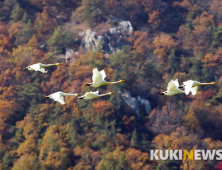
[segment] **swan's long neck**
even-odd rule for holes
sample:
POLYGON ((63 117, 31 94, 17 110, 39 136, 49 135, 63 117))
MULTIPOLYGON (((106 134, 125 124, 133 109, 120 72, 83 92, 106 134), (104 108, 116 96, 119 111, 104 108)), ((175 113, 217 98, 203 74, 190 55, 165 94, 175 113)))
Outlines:
POLYGON ((101 94, 96 97, 108 96, 106 95, 111 95, 111 93, 104 93, 106 94, 101 94))
POLYGON ((43 64, 42 67, 47 67, 54 66, 58 66, 59 64, 60 63, 57 63, 53 64, 43 64))
POLYGON ((197 85, 214 85, 218 83, 214 82, 211 82, 209 83, 201 83, 197 85))
POLYGON ((118 80, 120 81, 113 82, 109 82, 105 83, 108 85, 111 84, 115 84, 122 83, 122 80, 118 80))
POLYGON ((78 94, 65 93, 64 93, 61 95, 68 96, 78 96, 78 94))

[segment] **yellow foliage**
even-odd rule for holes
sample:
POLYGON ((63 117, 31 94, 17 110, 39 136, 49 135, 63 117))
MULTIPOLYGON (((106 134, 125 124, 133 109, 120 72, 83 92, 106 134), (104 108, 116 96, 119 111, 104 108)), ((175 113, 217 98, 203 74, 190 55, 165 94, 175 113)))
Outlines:
POLYGON ((38 14, 34 24, 34 28, 37 32, 39 34, 37 35, 41 37, 46 35, 56 27, 57 23, 55 19, 56 18, 51 18, 48 13, 48 9, 49 10, 47 6, 45 6, 43 10, 43 12, 38 14))
POLYGON ((177 5, 182 7, 188 9, 188 10, 192 8, 192 6, 190 2, 188 1, 190 0, 184 0, 181 2, 174 2, 173 5, 176 6, 177 6, 177 5))
POLYGON ((114 167, 115 167, 120 159, 120 155, 123 154, 124 154, 124 153, 118 145, 115 150, 112 152, 106 154, 104 158, 100 161, 96 167, 96 170, 105 170, 102 168, 107 167, 111 165, 114 167))
POLYGON ((127 140, 127 136, 124 134, 117 133, 115 136, 115 144, 118 146, 125 147, 123 146, 128 146, 129 145, 129 141, 127 140))
POLYGON ((136 31, 134 32, 134 36, 128 39, 133 42, 134 42, 133 47, 138 53, 145 54, 145 52, 148 51, 146 50, 151 48, 149 47, 152 47, 150 42, 149 41, 148 37, 146 32, 136 31))
POLYGON ((203 66, 205 63, 207 63, 207 66, 210 67, 214 67, 219 65, 221 60, 222 60, 222 50, 218 49, 215 54, 211 53, 209 53, 205 54, 203 59, 201 61, 203 66))
POLYGON ((159 17, 159 11, 154 11, 151 13, 149 13, 149 18, 148 22, 152 24, 152 26, 156 27, 157 26, 161 23, 161 19, 159 17))
POLYGON ((37 128, 37 124, 36 122, 30 114, 27 114, 25 118, 22 120, 17 122, 16 124, 16 128, 22 128, 23 130, 23 134, 26 139, 28 139, 30 135, 32 135, 37 136, 38 134, 37 128))
POLYGON ((41 161, 41 165, 47 168, 53 168, 60 169, 61 163, 60 158, 60 154, 61 153, 57 152, 50 151, 47 156, 45 160, 43 161, 41 161))
POLYGON ((18 157, 19 156, 27 154, 31 154, 31 153, 36 151, 37 149, 37 145, 36 140, 34 135, 30 135, 22 144, 20 144, 18 149, 17 150, 18 157))
POLYGON ((47 168, 53 168, 60 169, 60 168, 65 166, 70 163, 68 156, 69 155, 71 151, 67 148, 66 149, 66 144, 63 140, 63 136, 61 134, 59 127, 56 125, 52 125, 48 127, 43 139, 40 150, 39 157, 39 158, 41 165, 47 168))
POLYGON ((192 141, 196 140, 195 136, 188 135, 187 132, 184 127, 180 127, 182 128, 177 128, 175 132, 173 132, 169 135, 161 134, 157 135, 152 142, 153 143, 156 145, 156 149, 189 149, 191 141, 192 141))
POLYGON ((38 170, 40 169, 40 165, 38 161, 38 159, 36 155, 31 154, 29 155, 24 155, 19 158, 17 162, 18 163, 15 163, 12 169, 13 170, 38 170))
POLYGON ((218 140, 216 141, 214 141, 210 138, 206 138, 203 140, 205 144, 206 143, 208 145, 207 149, 214 150, 212 149, 218 150, 216 149, 221 149, 222 147, 222 142, 218 140))
POLYGON ((92 104, 93 107, 92 114, 92 116, 94 116, 99 115, 103 117, 108 117, 112 116, 112 115, 114 112, 113 108, 113 104, 111 102, 103 101, 99 101, 92 104))
POLYGON ((22 64, 23 66, 27 64, 27 62, 29 63, 34 62, 38 60, 39 62, 39 59, 44 57, 44 55, 42 51, 35 48, 35 47, 32 43, 32 41, 30 44, 24 45, 25 46, 20 45, 16 48, 13 48, 12 54, 12 58, 8 59, 7 61, 11 63, 13 63, 17 65, 19 64, 20 65, 22 64), (23 63, 24 61, 24 65, 23 63))
POLYGON ((16 107, 14 103, 16 101, 9 101, 5 99, 6 100, 1 100, 0 98, 0 134, 2 134, 6 127, 6 122, 10 120, 11 116, 13 116, 13 112, 15 108, 16 110, 17 105, 16 107))
POLYGON ((84 151, 84 149, 83 149, 78 146, 75 148, 74 149, 74 155, 77 156, 81 156, 84 151))
POLYGON ((195 115, 195 112, 191 109, 190 109, 187 114, 183 116, 183 125, 194 131, 198 132, 198 134, 201 134, 202 132, 201 128, 201 124, 200 122, 195 115))
POLYGON ((151 165, 147 163, 151 163, 149 161, 149 154, 147 153, 143 153, 139 150, 137 150, 134 148, 130 148, 125 151, 126 159, 127 161, 128 159, 129 165, 133 170, 147 170, 152 167, 151 166, 151 165))
MULTIPOLYGON (((194 170, 201 169, 205 169, 204 164, 205 164, 203 160, 192 160, 188 159, 186 160, 182 160, 182 165, 180 167, 181 169, 186 170, 194 170)), ((193 150, 196 150, 197 148, 196 144, 193 148, 193 150)))
POLYGON ((25 25, 20 22, 15 22, 14 24, 13 22, 8 30, 9 32, 9 38, 11 39, 18 34, 19 30, 20 29, 25 25))
POLYGON ((157 55, 157 57, 163 61, 166 61, 167 54, 172 50, 170 49, 176 48, 177 44, 171 36, 167 34, 161 33, 161 35, 156 37, 155 38, 153 42, 153 44, 154 44, 156 48, 153 53, 156 55, 157 55))
POLYGON ((91 165, 84 165, 83 162, 79 162, 73 169, 74 170, 92 170, 93 169, 91 165))
POLYGON ((38 41, 35 35, 29 40, 29 42, 25 45, 30 47, 37 48, 38 46, 38 41))

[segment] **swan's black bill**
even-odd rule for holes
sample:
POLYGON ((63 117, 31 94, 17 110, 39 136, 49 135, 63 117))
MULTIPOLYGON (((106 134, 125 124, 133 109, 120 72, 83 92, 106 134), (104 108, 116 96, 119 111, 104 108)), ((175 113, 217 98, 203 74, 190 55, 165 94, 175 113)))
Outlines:
POLYGON ((91 86, 91 83, 87 84, 84 85, 86 86, 91 86))
POLYGON ((179 88, 184 88, 184 86, 179 86, 179 88))
POLYGON ((84 97, 78 97, 78 99, 84 99, 84 97))
POLYGON ((45 98, 49 98, 47 95, 45 98))
POLYGON ((159 93, 159 95, 164 95, 164 93, 159 93))
POLYGON ((28 68, 23 68, 23 70, 28 70, 28 68))

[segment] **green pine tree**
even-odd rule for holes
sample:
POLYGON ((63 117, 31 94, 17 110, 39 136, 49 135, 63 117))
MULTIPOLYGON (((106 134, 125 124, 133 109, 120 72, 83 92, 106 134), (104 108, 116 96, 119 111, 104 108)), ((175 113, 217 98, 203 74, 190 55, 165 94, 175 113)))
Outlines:
POLYGON ((131 140, 131 144, 130 142, 131 146, 131 147, 135 147, 138 146, 138 140, 137 133, 136 129, 134 129, 133 134, 131 140))
POLYGON ((19 3, 16 3, 12 11, 11 12, 11 16, 10 17, 13 21, 14 22, 20 21, 18 20, 21 18, 22 14, 22 9, 20 7, 19 3))
POLYGON ((55 29, 53 35, 48 39, 47 44, 50 47, 56 48, 57 50, 58 51, 62 51, 68 47, 70 47, 74 45, 74 41, 72 37, 64 28, 65 27, 59 26, 56 28, 55 29))

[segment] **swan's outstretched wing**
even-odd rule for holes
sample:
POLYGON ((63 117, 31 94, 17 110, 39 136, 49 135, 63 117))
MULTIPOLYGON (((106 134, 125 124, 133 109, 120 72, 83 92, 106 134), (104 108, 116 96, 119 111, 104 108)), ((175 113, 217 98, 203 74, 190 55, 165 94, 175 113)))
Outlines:
POLYGON ((175 81, 174 79, 174 83, 176 87, 179 87, 179 83, 177 78, 175 81))
POLYGON ((102 79, 105 80, 106 76, 105 72, 106 71, 102 70, 100 72, 102 76, 102 79))
POLYGON ((196 87, 192 87, 191 90, 192 95, 196 95, 196 94, 198 90, 198 86, 194 86, 196 87))
POLYGON ((104 75, 101 75, 104 73, 101 74, 96 67, 95 69, 94 67, 93 72, 93 78, 92 76, 93 82, 92 82, 94 85, 94 87, 98 87, 102 85, 103 83, 104 85, 105 80, 103 78, 104 75))
POLYGON ((176 91, 178 89, 177 86, 176 87, 174 80, 173 82, 173 78, 168 84, 167 90, 170 91, 176 91))
POLYGON ((193 83, 193 81, 187 81, 182 83, 185 85, 185 94, 188 95, 191 90, 193 83))
POLYGON ((99 91, 95 91, 97 92, 87 92, 85 93, 85 97, 86 99, 90 99, 94 98, 98 96, 99 91))
POLYGON ((167 89, 168 91, 171 87, 173 82, 174 85, 174 83, 173 78, 168 84, 167 89))
POLYGON ((61 96, 59 92, 58 92, 51 94, 52 98, 56 101, 58 101, 59 100, 61 96))
POLYGON ((63 105, 64 103, 65 105, 64 97, 65 96, 60 96, 59 100, 57 101, 63 105))
POLYGON ((85 95, 85 99, 92 99, 96 97, 96 95, 95 94, 91 92, 87 92, 85 95))
POLYGON ((92 92, 93 93, 96 95, 100 94, 99 93, 99 89, 98 91, 92 92))
POLYGON ((45 71, 44 67, 43 69, 42 67, 39 71, 43 73, 47 73, 49 71, 45 71))
POLYGON ((36 64, 34 64, 29 67, 33 69, 36 71, 39 71, 40 69, 40 64, 38 63, 36 64))
POLYGON ((92 75, 93 84, 96 84, 102 80, 102 74, 97 70, 99 69, 95 68, 93 70, 93 77, 92 75))

